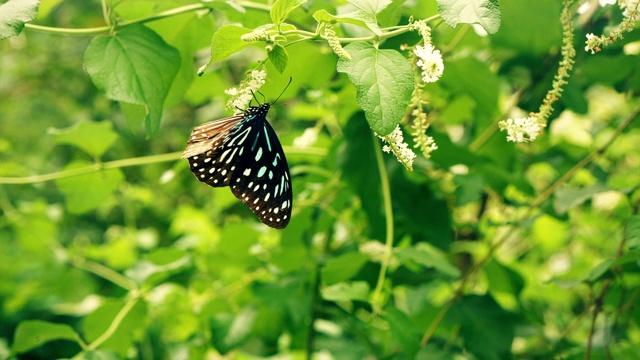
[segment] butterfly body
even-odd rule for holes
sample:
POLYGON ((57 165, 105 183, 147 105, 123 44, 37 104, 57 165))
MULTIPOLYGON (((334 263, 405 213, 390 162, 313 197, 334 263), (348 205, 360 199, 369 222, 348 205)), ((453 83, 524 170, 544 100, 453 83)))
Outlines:
POLYGON ((213 187, 229 186, 233 194, 252 210, 262 222, 272 227, 281 229, 287 226, 291 217, 292 193, 290 173, 284 152, 275 132, 265 117, 271 105, 265 103, 258 106, 249 107, 244 113, 206 123, 194 128, 182 157, 188 159, 192 173, 201 181, 213 187))

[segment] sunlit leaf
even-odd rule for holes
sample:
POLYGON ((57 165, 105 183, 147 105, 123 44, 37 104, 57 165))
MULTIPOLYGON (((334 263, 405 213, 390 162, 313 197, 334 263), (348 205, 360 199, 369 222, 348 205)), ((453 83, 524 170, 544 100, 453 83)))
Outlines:
MULTIPOLYGON (((100 206, 111 197, 113 193, 124 179, 124 175, 120 169, 109 169, 90 173, 88 174, 59 179, 55 182, 61 192, 65 195, 67 208, 72 213, 85 213, 94 209, 100 206)), ((82 161, 74 161, 65 167, 65 170, 71 170, 92 165, 91 163, 82 161)))
POLYGON ((369 294, 369 286, 366 282, 359 281, 355 282, 341 282, 324 288, 321 292, 324 299, 331 301, 367 301, 369 294))
POLYGON ((38 347, 48 342, 56 340, 67 340, 76 342, 79 338, 71 326, 64 324, 53 323, 45 321, 35 320, 27 320, 20 322, 16 330, 14 340, 12 347, 13 351, 18 353, 22 353, 38 347))
POLYGON ((0 40, 17 35, 21 32, 25 24, 32 21, 36 18, 38 12, 39 0, 12 0, 0 5, 0 40))
POLYGON ((356 87, 357 91, 357 101, 364 111, 368 122, 372 130, 382 136, 391 133, 404 116, 413 90, 413 71, 408 61, 397 50, 381 50, 366 42, 354 42, 345 47, 351 56, 351 60, 338 60, 338 71, 347 74, 356 87))
POLYGON ((118 137, 117 133, 113 129, 112 123, 107 121, 101 122, 92 122, 82 121, 69 128, 63 129, 50 129, 49 133, 54 135, 56 142, 63 144, 69 144, 77 147, 85 151, 97 159, 101 157, 104 152, 114 144, 118 137))
POLYGON ((141 25, 131 25, 110 36, 96 36, 89 45, 85 53, 85 68, 98 88, 105 92, 108 97, 114 100, 145 106, 145 128, 149 137, 155 135, 159 129, 162 115, 164 102, 175 77, 180 67, 180 56, 178 51, 167 44, 163 39, 150 29, 141 25))
POLYGON ((450 26, 455 28, 459 24, 463 23, 468 24, 479 24, 490 34, 496 33, 500 27, 501 17, 498 0, 467 0, 463 1, 457 0, 437 0, 439 11, 444 21, 450 26))

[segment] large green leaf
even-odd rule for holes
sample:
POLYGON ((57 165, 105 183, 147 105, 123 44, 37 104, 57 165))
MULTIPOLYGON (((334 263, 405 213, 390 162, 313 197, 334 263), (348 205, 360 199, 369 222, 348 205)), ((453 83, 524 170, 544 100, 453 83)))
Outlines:
POLYGON ((24 27, 24 24, 33 21, 37 16, 40 0, 13 0, 0 5, 0 40, 14 36, 19 34, 24 27))
POLYGON ((85 52, 85 68, 98 88, 105 92, 108 97, 114 100, 143 106, 145 110, 145 128, 148 136, 154 136, 159 129, 164 102, 175 77, 180 67, 180 56, 178 51, 169 45, 158 35, 153 31, 141 25, 134 25, 125 28, 110 36, 99 36, 93 39, 85 52))
POLYGON ((241 41, 241 36, 249 33, 253 30, 235 25, 224 25, 215 32, 211 40, 211 57, 208 63, 203 66, 201 70, 209 66, 210 64, 221 61, 250 45, 250 42, 241 41))
POLYGON ((355 276, 369 258, 365 255, 358 252, 351 252, 329 259, 322 269, 322 278, 323 282, 329 285, 348 280, 355 276))
MULTIPOLYGON (((121 169, 109 169, 82 175, 59 179, 55 181, 60 191, 65 194, 66 200, 66 206, 69 212, 79 214, 88 212, 98 207, 108 200, 124 179, 121 169)), ((74 161, 66 166, 64 170, 70 170, 91 165, 91 163, 83 161, 74 161)))
POLYGON ((455 28, 459 24, 479 24, 490 34, 495 34, 500 27, 501 20, 500 11, 498 0, 437 0, 439 12, 445 22, 450 26, 455 28))
POLYGON ((279 25, 285 20, 290 12, 301 5, 307 2, 307 0, 276 0, 273 4, 270 10, 270 15, 272 20, 274 24, 279 25))
POLYGON ((368 298, 370 289, 368 283, 361 281, 355 282, 341 282, 322 289, 322 296, 325 300, 334 301, 366 301, 368 298))
POLYGON ((573 208, 582 204, 586 201, 592 198, 596 194, 610 189, 606 186, 601 184, 597 184, 578 189, 568 187, 564 187, 557 190, 555 194, 555 199, 553 204, 555 212, 562 214, 573 208))
POLYGON ((626 227, 625 232, 627 239, 627 243, 630 248, 635 249, 640 248, 640 215, 633 215, 628 218, 626 227))
POLYGON ((496 303, 494 299, 488 296, 479 296, 474 295, 467 296, 453 306, 449 312, 448 317, 456 324, 460 327, 460 334, 464 339, 467 350, 482 359, 502 359, 507 358, 514 338, 514 328, 515 324, 514 317, 509 313, 505 311, 496 303))
MULTIPOLYGON (((110 337, 101 345, 100 349, 111 349, 116 351, 122 359, 131 348, 134 342, 142 336, 147 317, 147 306, 145 302, 140 300, 128 311, 119 324, 114 330, 110 337)), ((83 319, 82 328, 86 340, 91 343, 106 332, 120 313, 126 304, 121 300, 116 300, 105 303, 83 319)))
POLYGON ((370 127, 377 133, 384 136, 392 132, 404 116, 412 94, 414 77, 412 68, 407 59, 395 50, 381 50, 366 42, 354 42, 345 47, 351 56, 351 60, 339 60, 337 68, 339 72, 346 73, 351 81, 355 84, 357 91, 357 101, 364 111, 370 127))
POLYGON ((37 320, 27 320, 20 322, 16 330, 14 340, 12 347, 13 351, 20 353, 26 352, 32 349, 40 346, 48 342, 56 340, 68 340, 77 342, 79 337, 70 325, 64 324, 60 324, 37 320))
POLYGON ((112 123, 107 121, 101 122, 92 122, 82 121, 69 128, 63 129, 50 129, 49 133, 55 136, 55 140, 57 143, 73 145, 87 152, 96 159, 100 158, 105 151, 117 140, 118 136, 113 129, 112 123))

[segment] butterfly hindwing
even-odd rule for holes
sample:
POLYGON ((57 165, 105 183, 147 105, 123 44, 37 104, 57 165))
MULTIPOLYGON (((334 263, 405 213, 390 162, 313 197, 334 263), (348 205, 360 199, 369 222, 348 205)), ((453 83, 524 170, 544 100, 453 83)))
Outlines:
POLYGON ((290 175, 287 162, 281 145, 274 131, 265 118, 263 121, 254 121, 246 139, 247 143, 246 151, 242 155, 243 168, 234 172, 231 177, 230 182, 231 189, 235 196, 241 200, 258 216, 263 223, 275 228, 286 228, 291 216, 292 200, 292 192, 290 175))
POLYGON ((211 122, 198 126, 192 133, 183 156, 188 158, 191 170, 198 179, 214 187, 230 186, 233 194, 252 210, 263 223, 275 228, 285 228, 291 218, 292 192, 290 174, 284 152, 275 132, 265 118, 270 106, 266 103, 259 106, 251 107, 242 114, 211 122))

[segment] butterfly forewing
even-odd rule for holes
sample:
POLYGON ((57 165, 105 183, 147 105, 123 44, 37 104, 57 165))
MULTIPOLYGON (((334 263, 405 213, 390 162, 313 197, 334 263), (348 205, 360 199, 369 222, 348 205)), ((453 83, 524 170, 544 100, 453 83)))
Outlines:
POLYGON ((204 124, 194 129, 182 157, 188 157, 191 170, 199 180, 215 187, 230 186, 234 195, 245 203, 260 219, 264 223, 275 228, 285 228, 290 219, 292 203, 291 181, 288 166, 284 152, 275 132, 266 119, 270 104, 265 104, 247 109, 244 114, 223 119, 204 124))

